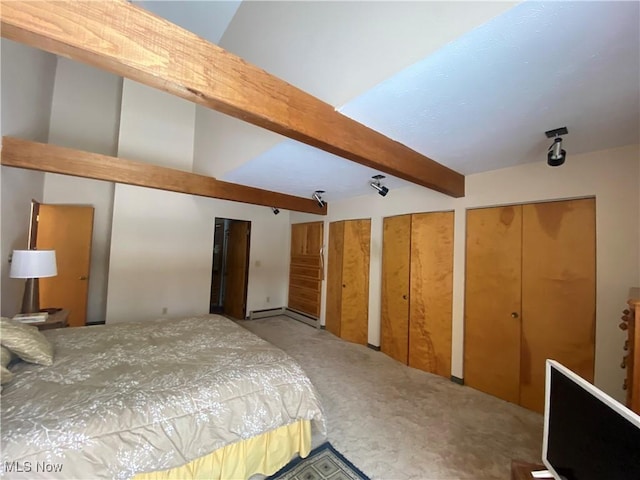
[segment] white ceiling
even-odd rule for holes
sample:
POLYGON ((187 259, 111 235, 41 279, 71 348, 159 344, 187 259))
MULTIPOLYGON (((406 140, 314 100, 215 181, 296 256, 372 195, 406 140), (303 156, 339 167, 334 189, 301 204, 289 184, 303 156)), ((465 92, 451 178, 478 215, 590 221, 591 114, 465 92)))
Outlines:
MULTIPOLYGON (((470 174, 533 161, 545 161, 549 142, 543 131, 567 125, 569 132, 564 143, 569 163, 573 154, 640 142, 640 3, 634 2, 409 2, 244 2, 230 16, 228 2, 139 2, 156 13, 223 46, 230 51, 338 107, 341 112, 461 173, 470 174), (224 17, 228 23, 205 21, 224 17)), ((224 146, 225 139, 238 143, 238 135, 212 135, 217 144, 205 146, 228 156, 222 159, 213 151, 208 156, 233 166, 220 177, 230 181, 307 197, 316 189, 327 189, 327 200, 376 193, 367 184, 375 171, 305 145, 273 135, 272 147, 256 156, 255 148, 242 152, 242 145, 224 146)), ((396 188, 408 183, 389 177, 386 184, 396 188)), ((242 138, 248 138, 256 127, 242 128, 242 138)), ((221 125, 213 121, 199 126, 205 130, 221 125)))

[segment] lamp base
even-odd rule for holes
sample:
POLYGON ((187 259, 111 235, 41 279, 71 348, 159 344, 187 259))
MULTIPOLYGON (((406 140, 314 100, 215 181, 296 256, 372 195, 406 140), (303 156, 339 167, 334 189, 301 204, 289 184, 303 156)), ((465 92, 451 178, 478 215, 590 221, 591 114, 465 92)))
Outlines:
POLYGON ((24 294, 22 304, 21 313, 35 313, 39 312, 39 278, 28 278, 26 281, 24 294))

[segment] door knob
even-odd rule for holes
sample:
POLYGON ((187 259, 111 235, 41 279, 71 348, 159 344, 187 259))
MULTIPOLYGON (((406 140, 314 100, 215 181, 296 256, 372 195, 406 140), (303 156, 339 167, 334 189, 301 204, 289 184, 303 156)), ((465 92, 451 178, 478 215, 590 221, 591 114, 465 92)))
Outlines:
POLYGON ((86 276, 81 276, 80 275, 79 280, 86 280, 89 278, 86 276))
POLYGON ((402 298, 405 300, 407 300, 407 295, 403 295, 402 298))
POLYGON ((519 317, 519 314, 516 312, 512 312, 511 315, 512 319, 513 317, 514 319, 519 317))
POLYGON ((346 284, 343 284, 342 287, 345 288, 346 288, 346 284))

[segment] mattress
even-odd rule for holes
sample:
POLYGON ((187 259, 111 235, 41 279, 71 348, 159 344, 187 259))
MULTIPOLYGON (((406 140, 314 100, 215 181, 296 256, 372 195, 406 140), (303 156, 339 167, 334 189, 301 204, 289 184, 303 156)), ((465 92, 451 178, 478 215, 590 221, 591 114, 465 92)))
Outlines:
POLYGON ((141 472, 150 472, 178 467, 227 445, 259 435, 299 420, 310 420, 314 428, 323 435, 327 432, 317 392, 299 365, 287 354, 227 319, 216 315, 52 330, 44 333, 55 346, 54 366, 47 367, 21 362, 11 368, 16 378, 2 391, 2 469, 4 478, 41 478, 101 478, 128 479, 141 472))

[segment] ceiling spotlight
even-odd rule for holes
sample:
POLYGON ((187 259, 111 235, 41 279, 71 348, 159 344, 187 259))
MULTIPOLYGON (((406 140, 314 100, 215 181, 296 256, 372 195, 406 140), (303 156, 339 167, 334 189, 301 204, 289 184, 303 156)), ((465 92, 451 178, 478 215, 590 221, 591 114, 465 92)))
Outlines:
POLYGON ((545 135, 549 138, 554 138, 554 142, 549 148, 547 156, 547 161, 548 165, 554 167, 563 165, 566 159, 566 151, 562 147, 562 140, 561 136, 568 133, 567 127, 562 127, 560 128, 545 132, 545 135))
POLYGON ((380 175, 375 175, 371 178, 375 180, 371 182, 370 181, 370 186, 376 190, 382 197, 386 196, 389 191, 390 190, 386 187, 381 185, 381 180, 385 178, 387 178, 383 175, 378 174, 380 175))
POLYGON ((273 211, 274 215, 278 215, 280 211, 279 210, 277 207, 271 207, 272 211, 273 211))
POLYGON ((317 190, 313 193, 312 197, 317 203, 320 208, 323 208, 326 204, 326 202, 322 199, 321 195, 325 193, 325 191, 321 190, 317 190))

